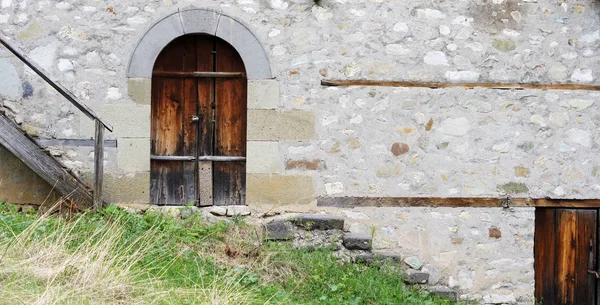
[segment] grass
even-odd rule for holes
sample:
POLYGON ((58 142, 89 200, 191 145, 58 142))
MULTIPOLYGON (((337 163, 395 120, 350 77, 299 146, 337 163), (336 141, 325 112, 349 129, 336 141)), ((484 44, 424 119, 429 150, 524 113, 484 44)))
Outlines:
POLYGON ((295 250, 286 244, 265 242, 260 230, 237 218, 231 221, 214 224, 205 223, 197 213, 185 220, 178 220, 168 215, 147 212, 143 215, 132 214, 116 207, 108 207, 98 212, 75 215, 69 218, 18 212, 16 206, 0 202, 0 300, 0 304, 264 304, 452 304, 448 301, 435 299, 418 290, 405 287, 397 271, 392 268, 341 263, 328 250, 310 251, 295 250))

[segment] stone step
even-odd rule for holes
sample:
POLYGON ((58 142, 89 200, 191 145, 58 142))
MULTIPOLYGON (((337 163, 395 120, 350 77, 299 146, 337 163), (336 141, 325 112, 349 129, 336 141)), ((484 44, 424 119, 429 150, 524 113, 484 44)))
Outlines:
POLYGON ((406 284, 414 285, 417 284, 427 284, 427 283, 429 279, 429 274, 424 272, 415 271, 411 271, 406 274, 405 281, 406 284))
POLYGON ((343 245, 349 250, 367 250, 367 251, 372 249, 372 237, 367 235, 362 234, 358 234, 346 233, 343 238, 343 245))
POLYGON ((328 230, 337 229, 342 230, 344 225, 344 218, 342 217, 333 216, 318 214, 302 214, 298 215, 292 219, 292 223, 307 230, 328 230))
POLYGON ((293 230, 291 225, 288 221, 282 220, 275 220, 264 225, 267 240, 276 241, 283 241, 290 240, 294 238, 293 230))
POLYGON ((355 256, 354 261, 358 263, 371 264, 375 262, 382 262, 382 263, 386 262, 393 263, 397 264, 402 263, 402 258, 400 254, 388 252, 376 252, 372 253, 366 253, 355 256))
POLYGON ((443 286, 434 286, 427 288, 427 290, 431 295, 441 298, 450 300, 454 302, 458 301, 458 293, 455 291, 447 287, 443 286))

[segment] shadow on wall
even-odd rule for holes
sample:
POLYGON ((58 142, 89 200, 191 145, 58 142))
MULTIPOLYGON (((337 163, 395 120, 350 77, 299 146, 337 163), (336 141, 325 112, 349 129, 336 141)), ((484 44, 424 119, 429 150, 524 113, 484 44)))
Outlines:
POLYGON ((44 203, 49 203, 53 204, 58 201, 61 197, 56 191, 53 191, 52 187, 36 174, 9 151, 0 145, 0 201, 18 204, 27 204, 40 205, 44 203))

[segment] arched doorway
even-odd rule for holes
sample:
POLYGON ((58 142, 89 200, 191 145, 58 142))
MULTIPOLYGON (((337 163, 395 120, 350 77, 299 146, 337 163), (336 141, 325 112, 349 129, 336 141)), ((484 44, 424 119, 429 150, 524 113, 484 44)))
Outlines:
POLYGON ((198 34, 180 36, 168 44, 160 53, 154 64, 152 75, 151 116, 151 178, 150 195, 151 204, 164 205, 186 205, 192 202, 196 205, 238 205, 245 204, 246 170, 247 80, 245 66, 239 54, 229 43, 215 36, 198 34))

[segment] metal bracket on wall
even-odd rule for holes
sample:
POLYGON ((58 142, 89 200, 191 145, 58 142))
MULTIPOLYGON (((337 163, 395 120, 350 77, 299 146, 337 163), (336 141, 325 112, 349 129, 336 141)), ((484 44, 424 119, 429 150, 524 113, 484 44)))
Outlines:
MULTIPOLYGON (((35 142, 39 145, 43 147, 58 146, 64 146, 85 147, 94 147, 96 142, 92 139, 60 139, 38 138, 34 138, 35 142)), ((104 140, 104 147, 108 147, 117 148, 117 140, 104 140)))

